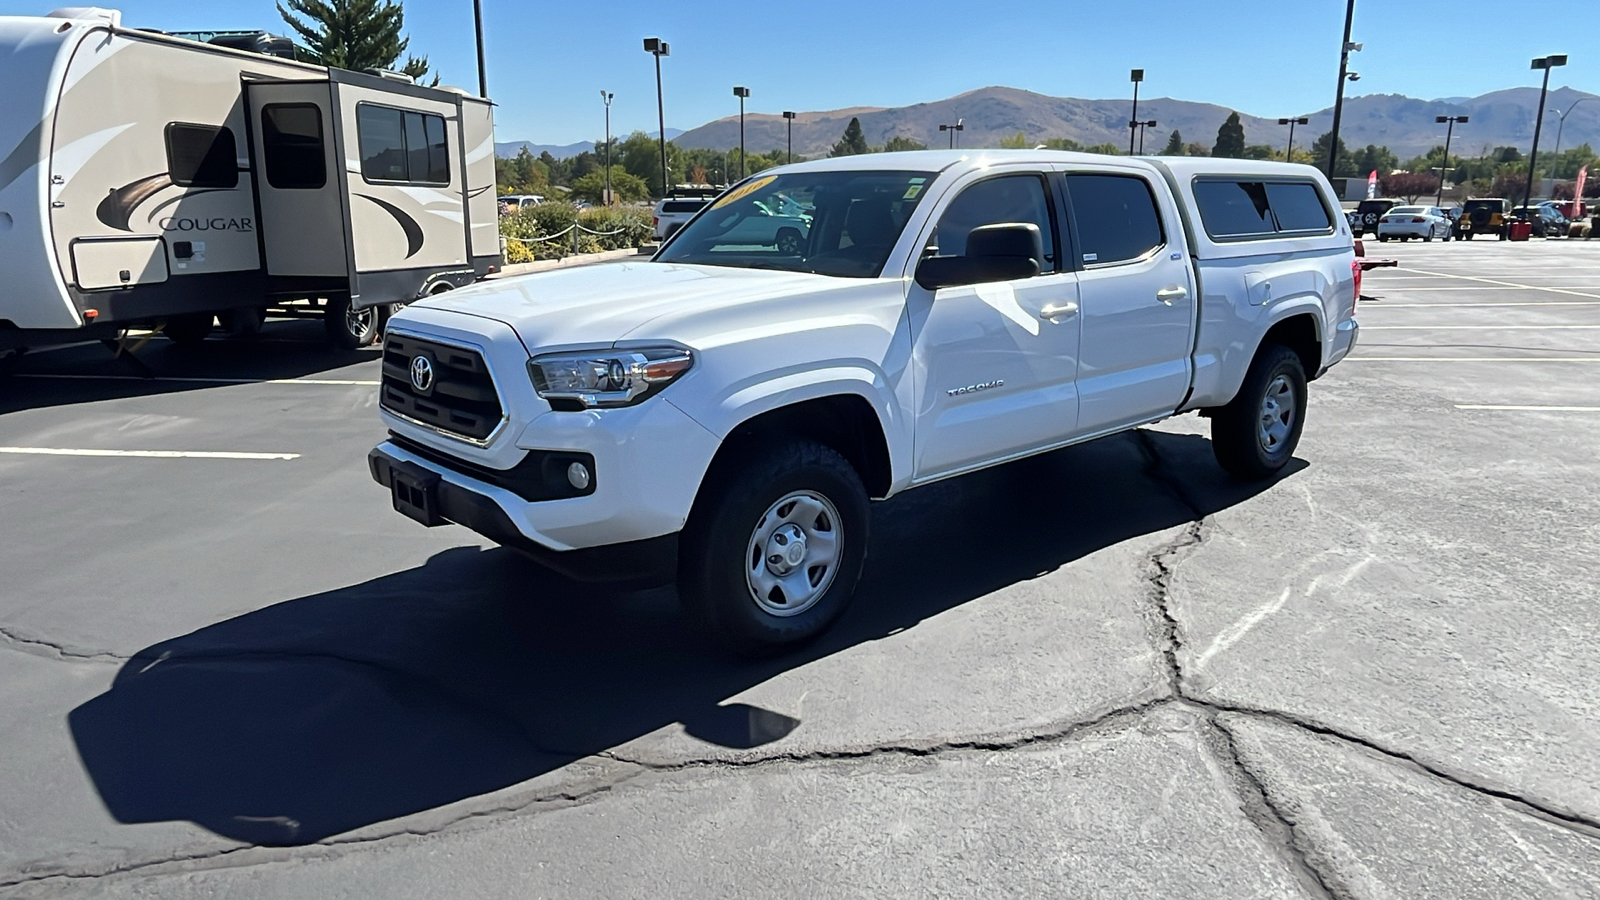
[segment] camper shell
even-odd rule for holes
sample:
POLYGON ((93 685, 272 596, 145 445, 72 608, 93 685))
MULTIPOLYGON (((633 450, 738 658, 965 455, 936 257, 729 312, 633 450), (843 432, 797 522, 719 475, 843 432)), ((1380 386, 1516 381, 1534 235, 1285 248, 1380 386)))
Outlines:
POLYGON ((0 17, 0 208, 0 349, 107 336, 130 326, 165 328, 170 334, 203 337, 214 316, 291 309, 325 313, 334 339, 353 346, 373 339, 389 306, 470 283, 501 266, 494 184, 492 104, 458 91, 418 86, 402 77, 352 72, 122 26, 115 10, 67 9, 42 17, 0 17))

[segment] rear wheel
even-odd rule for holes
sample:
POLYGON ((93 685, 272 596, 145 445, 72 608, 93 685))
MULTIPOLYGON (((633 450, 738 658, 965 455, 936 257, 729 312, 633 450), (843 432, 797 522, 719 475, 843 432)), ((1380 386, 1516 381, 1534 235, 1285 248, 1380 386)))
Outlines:
POLYGON ((331 343, 342 349, 355 349, 372 344, 377 338, 381 325, 379 311, 375 306, 357 310, 353 308, 350 296, 342 294, 329 298, 324 314, 325 331, 331 343))
POLYGON ((865 559, 870 501, 855 469, 834 450, 812 441, 796 440, 766 447, 755 446, 722 464, 708 478, 684 532, 678 584, 685 610, 701 629, 724 647, 746 655, 770 653, 818 636, 844 612, 854 592, 865 559))
POLYGON ((194 346, 203 341, 211 331, 216 315, 208 312, 178 315, 169 317, 163 327, 161 332, 169 339, 180 346, 194 346))
POLYGON ((1211 420, 1213 450, 1218 461, 1231 475, 1243 480, 1259 480, 1277 474, 1292 457, 1302 431, 1307 397, 1307 377, 1299 355, 1287 347, 1277 345, 1261 349, 1252 364, 1237 395, 1231 402, 1214 413, 1211 420))

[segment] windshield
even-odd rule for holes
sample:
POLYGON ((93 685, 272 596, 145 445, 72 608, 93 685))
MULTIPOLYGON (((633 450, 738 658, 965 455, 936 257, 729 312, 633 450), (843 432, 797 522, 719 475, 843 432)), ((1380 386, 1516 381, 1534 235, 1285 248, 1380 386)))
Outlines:
POLYGON ((655 258, 659 262, 773 269, 848 277, 878 277, 913 210, 924 195, 936 173, 889 171, 837 171, 833 172, 804 172, 755 178, 730 190, 677 233, 655 258))

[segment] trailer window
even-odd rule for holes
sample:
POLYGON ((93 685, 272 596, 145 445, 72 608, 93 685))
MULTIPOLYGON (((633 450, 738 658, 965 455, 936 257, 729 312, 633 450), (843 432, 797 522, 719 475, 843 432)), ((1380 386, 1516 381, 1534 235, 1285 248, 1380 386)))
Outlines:
POLYGON ((314 104, 271 104, 262 108, 262 140, 267 181, 274 189, 320 189, 326 185, 326 169, 320 108, 314 104))
POLYGON ((174 185, 184 187, 233 189, 238 183, 237 149, 233 132, 230 128, 182 123, 171 123, 166 126, 165 133, 169 176, 174 185))
POLYGON ((357 106, 357 127, 363 177, 367 180, 419 184, 446 185, 450 183, 448 149, 444 119, 440 116, 362 103, 357 106))

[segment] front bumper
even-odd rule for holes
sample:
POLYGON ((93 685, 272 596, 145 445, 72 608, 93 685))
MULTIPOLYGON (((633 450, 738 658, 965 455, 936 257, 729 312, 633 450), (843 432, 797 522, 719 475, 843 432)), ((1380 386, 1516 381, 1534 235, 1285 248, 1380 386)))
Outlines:
POLYGON ((433 460, 426 460, 392 442, 383 443, 369 453, 369 469, 376 483, 393 490, 396 469, 409 474, 414 480, 425 479, 432 483, 437 514, 442 520, 459 524, 497 543, 521 551, 544 566, 575 580, 643 587, 670 583, 676 576, 678 553, 678 533, 637 540, 577 549, 557 550, 526 535, 515 523, 504 507, 506 490, 479 481, 433 460))

